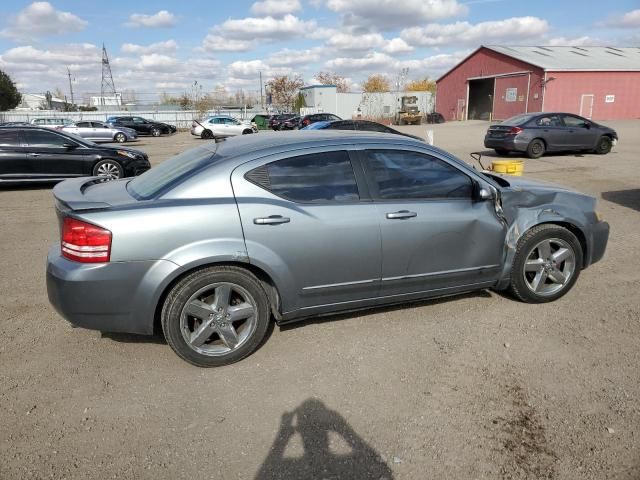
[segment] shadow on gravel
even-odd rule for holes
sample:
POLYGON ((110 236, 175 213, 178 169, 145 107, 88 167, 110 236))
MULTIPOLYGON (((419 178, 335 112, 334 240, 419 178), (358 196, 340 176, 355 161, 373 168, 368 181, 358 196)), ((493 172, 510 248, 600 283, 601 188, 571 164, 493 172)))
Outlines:
POLYGON ((630 189, 628 190, 624 190, 603 192, 601 195, 603 199, 617 204, 625 207, 640 211, 640 189, 630 189))
POLYGON ((309 318, 307 319, 285 324, 280 326, 280 331, 285 331, 301 327, 308 325, 342 320, 364 315, 389 312, 432 305, 436 305, 465 298, 493 298, 492 292, 500 295, 502 293, 497 291, 480 290, 473 292, 448 296, 434 299, 414 301, 379 307, 373 307, 347 312, 309 318))
POLYGON ((392 471, 379 454, 356 433, 339 413, 327 408, 321 400, 311 398, 306 400, 292 412, 285 412, 281 419, 280 428, 266 458, 256 475, 255 480, 328 478, 335 479, 363 479, 368 478, 384 480, 394 479, 392 471))
POLYGON ((105 339, 109 339, 117 342, 128 343, 144 343, 163 344, 167 344, 162 333, 155 333, 152 335, 143 335, 123 333, 101 332, 101 338, 105 339))

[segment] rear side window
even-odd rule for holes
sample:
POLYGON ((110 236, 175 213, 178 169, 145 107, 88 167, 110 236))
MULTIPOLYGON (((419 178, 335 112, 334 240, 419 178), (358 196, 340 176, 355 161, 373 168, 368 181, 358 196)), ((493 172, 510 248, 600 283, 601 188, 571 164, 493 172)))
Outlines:
POLYGON ((0 129, 0 146, 19 146, 18 133, 16 130, 6 130, 0 129))
POLYGON ((360 200, 356 180, 349 156, 346 151, 334 151, 322 153, 298 156, 274 162, 257 168, 247 173, 246 178, 251 181, 279 196, 297 202, 305 203, 324 202, 347 202, 360 200))
POLYGON ((563 125, 558 115, 549 115, 547 116, 539 117, 536 121, 536 126, 549 127, 559 127, 563 125))
POLYGON ((23 134, 25 138, 25 143, 31 147, 61 147, 66 144, 72 143, 69 139, 51 132, 40 130, 25 130, 23 134))
POLYGON ((368 150, 366 157, 367 169, 372 177, 378 190, 378 199, 463 199, 470 198, 472 194, 472 181, 468 176, 456 168, 436 158, 417 152, 398 150, 368 150))
POLYGON ((77 122, 76 125, 77 127, 82 128, 91 128, 91 123, 89 122, 77 122))

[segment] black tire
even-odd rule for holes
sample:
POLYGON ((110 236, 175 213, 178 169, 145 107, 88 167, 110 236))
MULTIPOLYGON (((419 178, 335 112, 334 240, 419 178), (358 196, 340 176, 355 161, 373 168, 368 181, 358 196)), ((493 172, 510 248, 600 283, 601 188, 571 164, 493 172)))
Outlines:
POLYGON ((595 149, 595 153, 602 155, 607 154, 611 151, 612 147, 612 141, 610 137, 606 136, 603 136, 599 138, 599 139, 595 149))
MULTIPOLYGON (((528 303, 544 303, 554 301, 569 292, 579 277, 583 262, 583 252, 580 242, 572 232, 565 228, 554 224, 543 224, 532 228, 523 235, 519 241, 516 250, 511 275, 511 282, 509 288, 511 294, 521 301, 528 303), (570 247, 573 252, 574 266, 573 271, 567 282, 556 292, 541 294, 534 292, 526 280, 525 264, 538 244, 545 240, 553 241, 558 240, 563 242, 570 247)), ((530 276, 536 273, 529 273, 530 276)))
MULTIPOLYGON (((232 266, 215 266, 196 271, 186 276, 172 288, 164 302, 161 315, 161 321, 163 332, 167 342, 177 355, 186 361, 196 366, 203 367, 215 367, 230 364, 241 360, 249 355, 259 347, 268 330, 270 319, 270 310, 267 295, 256 277, 244 269, 232 266), (235 348, 226 353, 210 355, 198 352, 185 340, 181 328, 181 318, 183 310, 193 295, 211 285, 220 283, 231 284, 247 291, 255 305, 253 320, 255 325, 248 337, 235 348)), ((215 337, 217 333, 210 334, 215 337)))
POLYGON ((204 139, 210 139, 214 138, 213 132, 211 130, 207 129, 205 129, 201 134, 201 138, 204 139))
POLYGON ((500 156, 505 156, 509 154, 509 150, 501 149, 495 149, 496 154, 500 156))
POLYGON ((127 140, 127 138, 125 134, 120 132, 121 133, 117 133, 114 137, 114 141, 118 143, 125 143, 127 140))
POLYGON ((541 157, 545 153, 546 147, 544 141, 540 139, 534 139, 528 144, 526 152, 528 157, 532 159, 536 159, 541 157))
POLYGON ((115 160, 109 159, 105 159, 96 163, 93 168, 92 172, 94 176, 99 176, 104 177, 109 180, 113 180, 123 178, 124 174, 123 168, 121 164, 115 160))
POLYGON ((242 135, 251 134, 254 132, 250 129, 245 129, 242 133, 242 135))
POLYGON ((160 128, 156 127, 153 127, 150 132, 152 136, 157 137, 161 136, 162 133, 160 128))

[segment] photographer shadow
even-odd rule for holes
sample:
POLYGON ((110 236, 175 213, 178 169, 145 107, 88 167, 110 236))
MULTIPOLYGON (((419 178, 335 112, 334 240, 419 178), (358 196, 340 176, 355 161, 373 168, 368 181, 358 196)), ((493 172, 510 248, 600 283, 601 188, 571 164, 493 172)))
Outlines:
POLYGON ((378 453, 361 438, 348 424, 340 414, 328 409, 319 399, 308 399, 294 411, 283 414, 279 431, 267 457, 254 479, 259 480, 286 479, 379 479, 392 480, 394 474, 378 453), (286 455, 288 450, 295 450, 294 454, 286 455), (298 433, 301 443, 296 439, 298 433))

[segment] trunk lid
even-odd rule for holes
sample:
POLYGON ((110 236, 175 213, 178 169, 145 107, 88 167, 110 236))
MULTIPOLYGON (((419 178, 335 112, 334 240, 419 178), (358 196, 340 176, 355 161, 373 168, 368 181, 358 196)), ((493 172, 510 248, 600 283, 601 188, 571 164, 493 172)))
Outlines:
POLYGON ((126 185, 130 179, 126 179, 107 181, 100 177, 84 177, 64 181, 56 185, 53 190, 57 210, 61 212, 73 211, 78 212, 83 211, 109 209, 115 206, 119 206, 137 202, 138 201, 127 192, 126 185))

